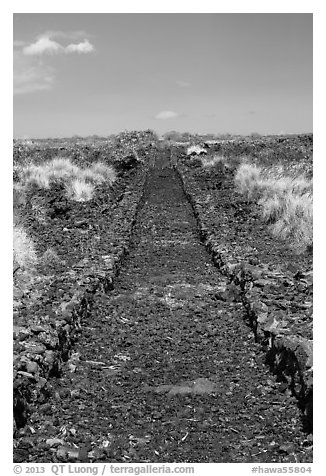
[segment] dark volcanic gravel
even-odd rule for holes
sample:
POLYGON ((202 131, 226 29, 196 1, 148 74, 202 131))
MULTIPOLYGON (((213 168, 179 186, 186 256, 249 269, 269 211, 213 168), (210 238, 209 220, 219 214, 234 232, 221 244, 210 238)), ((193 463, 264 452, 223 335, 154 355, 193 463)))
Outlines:
POLYGON ((156 166, 150 173, 144 203, 135 228, 133 246, 116 282, 114 291, 96 296, 91 318, 85 322, 72 358, 68 363, 63 376, 55 385, 53 395, 33 414, 30 422, 20 433, 15 450, 14 461, 53 462, 61 461, 162 462, 312 462, 310 438, 301 431, 300 412, 291 396, 283 392, 263 362, 263 356, 243 320, 241 303, 221 302, 215 298, 216 293, 225 288, 225 279, 214 267, 199 238, 195 218, 173 168, 156 166))

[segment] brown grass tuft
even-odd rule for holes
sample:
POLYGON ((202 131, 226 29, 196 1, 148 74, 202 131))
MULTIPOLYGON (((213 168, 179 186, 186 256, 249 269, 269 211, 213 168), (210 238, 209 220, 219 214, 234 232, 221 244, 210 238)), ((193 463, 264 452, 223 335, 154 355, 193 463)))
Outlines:
POLYGON ((209 168, 207 169, 213 168, 217 165, 220 164, 226 167, 228 167, 227 161, 228 161, 226 157, 222 155, 216 155, 212 157, 201 157, 200 159, 204 168, 209 168))
POLYGON ((303 176, 293 176, 287 175, 282 167, 261 168, 249 163, 242 163, 239 167, 235 177, 235 184, 240 193, 244 194, 248 201, 257 200, 260 207, 262 219, 267 223, 272 234, 276 237, 288 242, 302 250, 312 247, 313 235, 313 186, 312 181, 303 176))
POLYGON ((36 185, 40 188, 48 189, 51 184, 61 180, 65 184, 69 198, 79 201, 86 201, 91 199, 94 191, 94 186, 106 182, 112 185, 117 178, 116 172, 113 167, 108 166, 101 162, 94 163, 91 167, 85 168, 80 168, 75 164, 73 164, 69 158, 63 158, 57 157, 48 162, 41 165, 30 164, 21 168, 19 172, 21 180, 21 187, 27 187, 32 184, 36 185))
POLYGON ((242 163, 239 167, 235 176, 235 184, 238 191, 244 195, 249 201, 255 198, 255 196, 261 193, 262 188, 262 184, 261 169, 255 165, 246 163, 242 163))
POLYGON ((29 270, 34 267, 37 263, 37 257, 34 244, 32 239, 28 236, 26 232, 22 226, 14 225, 13 234, 13 258, 15 263, 19 266, 24 269, 29 270))
POLYGON ((68 198, 74 201, 81 202, 85 202, 90 200, 93 198, 94 190, 94 185, 78 178, 73 180, 66 184, 66 188, 68 196, 68 198))

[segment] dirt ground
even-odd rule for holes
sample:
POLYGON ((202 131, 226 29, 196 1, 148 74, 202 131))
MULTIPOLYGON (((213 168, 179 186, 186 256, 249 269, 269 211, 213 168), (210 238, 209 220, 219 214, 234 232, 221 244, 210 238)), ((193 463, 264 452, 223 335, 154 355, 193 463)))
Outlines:
POLYGON ((216 294, 226 286, 225 279, 214 266, 200 239, 196 219, 182 188, 179 176, 170 164, 170 153, 167 149, 149 172, 143 205, 135 226, 129 255, 123 265, 113 291, 97 293, 90 318, 83 325, 78 341, 61 377, 56 380, 52 394, 31 417, 27 426, 19 432, 14 453, 14 462, 55 462, 59 461, 98 462, 201 462, 205 463, 238 462, 312 462, 311 437, 303 432, 300 412, 289 392, 281 392, 280 385, 264 364, 264 357, 242 317, 242 303, 217 301, 216 294))
POLYGON ((234 182, 236 167, 231 161, 225 166, 221 164, 211 168, 203 168, 200 159, 193 159, 185 158, 182 152, 174 151, 179 160, 177 167, 182 177, 185 187, 191 198, 199 207, 199 217, 207 232, 218 244, 219 248, 226 252, 229 261, 236 263, 244 262, 265 270, 267 275, 266 285, 262 287, 261 297, 277 317, 284 322, 289 332, 307 339, 312 339, 313 335, 312 310, 312 281, 313 257, 312 250, 303 250, 295 246, 289 241, 278 239, 271 234, 266 223, 262 219, 258 205, 252 202, 248 203, 236 189, 234 182))

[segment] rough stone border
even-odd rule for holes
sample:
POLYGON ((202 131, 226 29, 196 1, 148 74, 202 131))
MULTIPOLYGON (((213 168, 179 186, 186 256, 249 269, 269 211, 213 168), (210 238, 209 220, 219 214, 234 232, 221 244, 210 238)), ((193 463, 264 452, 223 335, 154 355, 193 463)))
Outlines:
POLYGON ((201 240, 212 257, 215 266, 229 279, 230 285, 236 286, 245 310, 245 316, 254 333, 256 342, 259 342, 266 353, 266 363, 270 366, 271 370, 283 380, 285 388, 288 388, 297 399, 299 406, 303 413, 305 430, 312 431, 313 419, 313 341, 299 336, 282 333, 278 328, 278 322, 273 316, 272 311, 260 298, 259 288, 255 287, 255 282, 262 276, 261 268, 242 262, 235 262, 234 258, 229 256, 225 250, 221 250, 217 240, 203 222, 201 213, 202 205, 196 200, 186 179, 179 167, 175 165, 183 190, 191 205, 198 224, 201 240))
POLYGON ((17 428, 21 428, 27 423, 29 414, 33 412, 34 405, 39 401, 44 401, 49 395, 51 391, 51 377, 60 375, 63 362, 68 360, 75 339, 82 326, 82 322, 89 317, 91 310, 95 292, 101 290, 105 292, 113 288, 114 279, 118 276, 123 261, 129 251, 136 222, 139 213, 143 205, 148 175, 148 170, 144 170, 141 180, 136 185, 135 189, 125 195, 126 203, 122 214, 127 213, 132 217, 127 230, 123 230, 122 243, 114 255, 110 255, 107 260, 92 267, 77 277, 78 289, 74 294, 70 301, 61 303, 55 311, 56 317, 55 328, 49 324, 31 326, 32 336, 23 329, 16 336, 25 349, 14 358, 13 398, 14 410, 13 429, 15 435, 17 428))

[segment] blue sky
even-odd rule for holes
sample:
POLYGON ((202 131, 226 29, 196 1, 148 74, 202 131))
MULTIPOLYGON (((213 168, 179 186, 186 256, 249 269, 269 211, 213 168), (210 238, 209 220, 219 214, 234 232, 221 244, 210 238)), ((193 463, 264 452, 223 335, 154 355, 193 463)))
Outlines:
POLYGON ((312 14, 257 14, 198 14, 74 14, 14 14, 14 137, 53 137, 96 134, 107 135, 127 129, 153 129, 160 133, 173 130, 207 133, 289 133, 312 132, 312 14))

